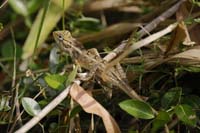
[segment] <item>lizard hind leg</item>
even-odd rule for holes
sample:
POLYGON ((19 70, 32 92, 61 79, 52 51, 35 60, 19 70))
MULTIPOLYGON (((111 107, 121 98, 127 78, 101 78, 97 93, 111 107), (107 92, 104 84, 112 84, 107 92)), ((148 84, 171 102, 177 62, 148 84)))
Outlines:
POLYGON ((116 67, 117 73, 119 74, 121 78, 125 83, 129 84, 129 81, 128 80, 125 72, 119 62, 118 64, 117 62, 116 67))

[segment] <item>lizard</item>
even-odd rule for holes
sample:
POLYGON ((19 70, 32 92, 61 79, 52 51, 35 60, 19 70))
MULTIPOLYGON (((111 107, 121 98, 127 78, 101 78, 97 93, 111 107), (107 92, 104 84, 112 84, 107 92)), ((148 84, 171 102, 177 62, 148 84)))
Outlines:
POLYGON ((106 83, 112 84, 112 85, 117 87, 123 91, 130 97, 138 100, 143 101, 143 100, 127 83, 120 74, 118 70, 114 67, 109 68, 109 69, 106 74, 101 75, 105 69, 106 64, 107 62, 101 58, 97 50, 98 49, 93 48, 86 50, 80 42, 72 36, 70 32, 66 30, 63 30, 59 31, 55 31, 53 32, 53 36, 59 48, 63 51, 68 53, 74 61, 76 63, 81 67, 87 70, 89 70, 89 74, 88 74, 87 78, 83 79, 84 80, 88 80, 93 76, 95 75, 97 78, 106 83))

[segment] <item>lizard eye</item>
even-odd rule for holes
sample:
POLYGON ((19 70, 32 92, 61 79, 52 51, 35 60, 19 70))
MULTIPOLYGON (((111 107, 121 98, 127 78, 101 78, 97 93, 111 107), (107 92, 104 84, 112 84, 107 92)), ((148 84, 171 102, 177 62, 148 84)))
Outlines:
POLYGON ((60 35, 58 35, 59 40, 63 40, 63 37, 60 35))

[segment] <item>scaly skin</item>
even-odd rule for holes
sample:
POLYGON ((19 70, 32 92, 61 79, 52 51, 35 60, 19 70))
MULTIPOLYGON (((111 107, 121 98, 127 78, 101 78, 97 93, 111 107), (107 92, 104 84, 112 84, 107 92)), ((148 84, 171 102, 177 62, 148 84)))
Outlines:
POLYGON ((54 38, 58 45, 61 50, 70 54, 71 58, 81 67, 85 69, 90 71, 89 75, 87 79, 91 78, 94 75, 98 77, 99 80, 100 78, 103 82, 111 84, 119 88, 123 91, 129 96, 134 99, 140 100, 143 101, 143 99, 126 83, 120 75, 118 70, 114 67, 110 68, 107 72, 107 73, 102 76, 102 74, 105 68, 105 63, 106 63, 99 55, 97 50, 93 48, 88 50, 85 50, 81 44, 81 43, 76 40, 76 39, 72 37, 70 32, 65 30, 61 31, 54 31, 53 34, 54 38))

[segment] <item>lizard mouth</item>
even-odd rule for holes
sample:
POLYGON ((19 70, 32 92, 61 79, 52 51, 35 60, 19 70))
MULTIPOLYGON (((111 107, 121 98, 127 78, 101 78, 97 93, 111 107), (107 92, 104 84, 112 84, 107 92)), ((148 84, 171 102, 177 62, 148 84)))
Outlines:
POLYGON ((56 31, 54 31, 53 34, 54 39, 59 42, 58 39, 59 33, 56 31))
POLYGON ((57 35, 57 31, 54 31, 53 34, 54 39, 57 35))

